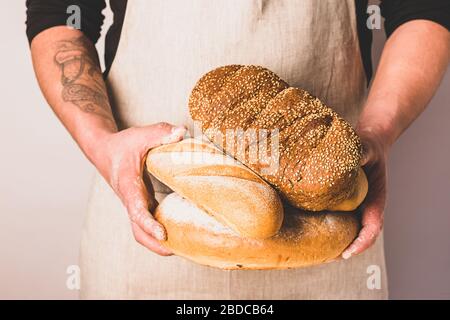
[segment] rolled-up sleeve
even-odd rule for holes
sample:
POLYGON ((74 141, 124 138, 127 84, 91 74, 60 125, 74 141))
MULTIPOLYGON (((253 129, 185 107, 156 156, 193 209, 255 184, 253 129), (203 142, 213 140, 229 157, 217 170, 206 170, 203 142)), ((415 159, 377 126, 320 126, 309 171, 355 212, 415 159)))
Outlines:
POLYGON ((72 5, 77 5, 80 9, 81 17, 81 31, 91 40, 95 43, 99 38, 104 18, 102 11, 106 6, 105 0, 27 0, 26 3, 27 10, 26 15, 26 32, 29 44, 37 34, 51 27, 65 25, 67 24, 67 20, 70 15, 67 11, 68 7, 72 5))
POLYGON ((409 21, 420 19, 429 20, 437 23, 445 27, 450 31, 450 0, 383 0, 381 3, 381 12, 385 20, 385 28, 387 36, 389 36, 401 25, 409 21))

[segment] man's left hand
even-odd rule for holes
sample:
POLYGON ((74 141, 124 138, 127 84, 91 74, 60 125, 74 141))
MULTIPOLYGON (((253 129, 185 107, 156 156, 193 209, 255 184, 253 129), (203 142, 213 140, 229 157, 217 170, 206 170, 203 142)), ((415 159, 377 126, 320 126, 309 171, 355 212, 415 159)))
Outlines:
POLYGON ((374 244, 375 240, 381 232, 383 225, 383 219, 386 200, 386 194, 387 172, 386 164, 387 160, 387 149, 386 145, 381 137, 379 137, 370 130, 364 130, 357 133, 361 139, 363 146, 363 154, 361 164, 367 176, 369 184, 369 189, 366 198, 361 207, 362 213, 362 228, 357 237, 349 247, 343 252, 342 257, 347 259, 364 251, 374 244))

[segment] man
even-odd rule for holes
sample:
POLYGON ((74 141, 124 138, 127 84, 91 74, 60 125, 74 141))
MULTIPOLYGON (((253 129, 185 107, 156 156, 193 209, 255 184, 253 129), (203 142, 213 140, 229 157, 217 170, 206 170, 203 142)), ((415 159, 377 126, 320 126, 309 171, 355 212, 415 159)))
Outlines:
POLYGON ((386 0, 381 3, 389 37, 368 96, 366 92, 367 79, 371 77, 370 58, 370 31, 365 27, 367 1, 343 0, 198 0, 178 1, 156 0, 110 1, 114 16, 114 23, 107 36, 105 85, 100 70, 94 44, 98 37, 103 18, 101 12, 105 5, 102 0, 67 1, 45 0, 28 0, 27 31, 38 81, 49 104, 103 178, 98 177, 94 182, 81 245, 82 298, 97 298, 216 299, 387 298, 382 238, 377 239, 382 227, 386 193, 386 163, 390 148, 400 135, 424 109, 435 91, 449 63, 450 41, 449 28, 450 6, 446 0, 386 0), (207 71, 225 64, 257 64, 271 69, 292 85, 306 89, 332 107, 355 127, 364 145, 363 165, 369 180, 369 193, 362 207, 362 228, 358 237, 345 251, 342 260, 313 268, 276 271, 223 271, 197 265, 176 256, 162 257, 171 254, 158 242, 166 236, 163 227, 152 218, 151 210, 169 191, 156 181, 146 186, 143 180, 142 162, 148 149, 182 139, 186 128, 193 130, 187 108, 187 98, 197 79, 207 71), (81 8, 82 30, 65 28, 67 7, 75 2, 81 8), (367 269, 372 264, 381 268, 381 290, 369 290, 366 285, 367 269))

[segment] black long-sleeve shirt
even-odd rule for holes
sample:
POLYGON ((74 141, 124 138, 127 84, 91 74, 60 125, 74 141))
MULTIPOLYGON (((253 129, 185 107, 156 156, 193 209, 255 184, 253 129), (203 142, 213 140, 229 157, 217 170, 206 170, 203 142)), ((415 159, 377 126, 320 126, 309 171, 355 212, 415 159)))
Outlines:
MULTIPOLYGON (((69 5, 78 5, 83 15, 81 21, 81 31, 95 43, 99 37, 104 18, 102 11, 106 6, 105 0, 26 0, 27 10, 27 36, 30 43, 37 34, 50 27, 62 25, 66 25, 68 15, 66 11, 69 5)), ((450 0, 381 0, 381 12, 385 20, 385 28, 387 36, 391 35, 399 26, 406 22, 417 19, 431 20, 442 25, 450 30, 450 0)), ((110 0, 110 6, 114 16, 113 24, 107 32, 105 47, 105 63, 107 72, 113 61, 118 45, 127 3, 127 0, 110 0)), ((372 75, 371 49, 372 37, 371 30, 367 28, 366 23, 368 17, 367 12, 368 0, 355 0, 359 39, 362 58, 368 81, 372 75)))

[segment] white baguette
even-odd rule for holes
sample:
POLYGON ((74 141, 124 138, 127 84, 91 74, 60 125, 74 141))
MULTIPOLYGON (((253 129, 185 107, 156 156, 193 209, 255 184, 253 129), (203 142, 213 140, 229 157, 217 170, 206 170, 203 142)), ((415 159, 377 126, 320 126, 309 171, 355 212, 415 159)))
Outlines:
POLYGON ((215 147, 211 143, 194 139, 187 139, 178 143, 161 146, 150 151, 147 157, 146 164, 147 170, 155 177, 181 196, 188 199, 204 210, 219 221, 234 230, 243 237, 262 239, 272 236, 277 233, 281 226, 283 219, 283 207, 280 199, 276 191, 249 169, 215 147))

